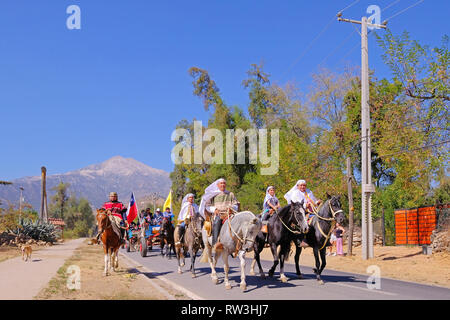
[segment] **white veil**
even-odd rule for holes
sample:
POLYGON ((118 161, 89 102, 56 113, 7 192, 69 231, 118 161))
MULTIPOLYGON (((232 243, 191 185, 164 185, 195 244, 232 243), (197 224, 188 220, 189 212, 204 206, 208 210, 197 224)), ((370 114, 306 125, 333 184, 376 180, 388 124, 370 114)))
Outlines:
POLYGON ((199 212, 202 216, 202 217, 206 219, 206 215, 204 211, 205 211, 206 203, 212 198, 220 193, 221 193, 217 184, 220 182, 225 181, 225 179, 221 178, 214 182, 205 189, 205 194, 202 196, 200 205, 199 212))

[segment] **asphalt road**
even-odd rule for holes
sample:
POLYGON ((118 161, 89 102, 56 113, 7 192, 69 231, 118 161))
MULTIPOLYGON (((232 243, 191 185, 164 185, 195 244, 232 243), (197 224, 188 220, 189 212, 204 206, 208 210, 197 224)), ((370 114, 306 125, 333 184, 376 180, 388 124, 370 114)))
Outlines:
MULTIPOLYGON (((249 275, 251 260, 247 258, 246 274, 247 290, 243 293, 239 287, 240 278, 239 259, 230 258, 230 282, 232 286, 232 290, 226 290, 223 283, 223 263, 220 259, 216 269, 220 282, 216 285, 211 282, 209 264, 196 261, 197 277, 193 279, 189 270, 190 258, 186 258, 186 265, 183 269, 183 274, 177 274, 177 259, 173 256, 171 260, 161 257, 158 247, 154 247, 153 251, 148 251, 148 256, 144 258, 137 252, 126 253, 124 249, 120 251, 137 264, 143 266, 151 272, 146 276, 153 277, 158 277, 176 284, 195 294, 197 297, 210 300, 278 300, 331 299, 368 300, 425 299, 450 300, 450 289, 390 279, 381 278, 381 289, 368 289, 367 284, 368 275, 362 275, 325 269, 321 275, 325 285, 320 285, 317 281, 311 267, 301 266, 304 279, 298 279, 295 273, 295 266, 289 263, 285 265, 285 274, 289 279, 287 283, 282 283, 279 279, 279 275, 277 271, 273 278, 260 279, 259 275, 253 276, 249 275)), ((262 261, 263 268, 266 274, 273 263, 268 261, 262 261)))

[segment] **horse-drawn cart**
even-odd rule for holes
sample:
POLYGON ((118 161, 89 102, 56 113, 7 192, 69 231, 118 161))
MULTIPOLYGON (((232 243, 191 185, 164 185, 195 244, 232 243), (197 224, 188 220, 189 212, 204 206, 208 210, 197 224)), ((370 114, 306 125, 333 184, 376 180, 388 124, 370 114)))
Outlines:
POLYGON ((153 246, 154 245, 158 245, 159 243, 159 234, 160 226, 158 225, 151 225, 147 223, 144 223, 140 233, 139 232, 139 237, 138 241, 139 245, 139 250, 142 257, 146 257, 147 253, 148 250, 152 250, 153 246))

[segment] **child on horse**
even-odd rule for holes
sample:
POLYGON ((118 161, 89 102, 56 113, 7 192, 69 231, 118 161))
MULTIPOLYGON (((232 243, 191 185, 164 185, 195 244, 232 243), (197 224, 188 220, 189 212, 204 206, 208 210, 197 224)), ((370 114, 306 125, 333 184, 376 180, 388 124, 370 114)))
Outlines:
POLYGON ((261 220, 263 224, 262 230, 261 231, 267 235, 268 231, 267 226, 267 221, 273 213, 277 211, 280 207, 279 201, 275 195, 275 189, 273 186, 269 186, 266 191, 265 200, 264 198, 263 207, 263 211, 261 215, 261 220))

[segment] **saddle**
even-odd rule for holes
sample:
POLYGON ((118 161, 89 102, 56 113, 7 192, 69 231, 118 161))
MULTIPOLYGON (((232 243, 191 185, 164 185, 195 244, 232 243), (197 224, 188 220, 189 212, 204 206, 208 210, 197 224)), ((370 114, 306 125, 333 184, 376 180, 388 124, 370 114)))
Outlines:
POLYGON ((121 219, 113 215, 110 215, 108 216, 111 222, 112 228, 115 234, 121 239, 122 239, 122 234, 121 230, 125 228, 120 225, 121 219))

